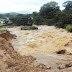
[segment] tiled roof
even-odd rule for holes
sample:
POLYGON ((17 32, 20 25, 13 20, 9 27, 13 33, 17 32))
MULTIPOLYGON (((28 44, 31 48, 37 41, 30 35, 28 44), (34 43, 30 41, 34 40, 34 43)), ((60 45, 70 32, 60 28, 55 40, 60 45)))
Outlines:
POLYGON ((0 17, 0 20, 4 20, 5 19, 1 19, 0 17))

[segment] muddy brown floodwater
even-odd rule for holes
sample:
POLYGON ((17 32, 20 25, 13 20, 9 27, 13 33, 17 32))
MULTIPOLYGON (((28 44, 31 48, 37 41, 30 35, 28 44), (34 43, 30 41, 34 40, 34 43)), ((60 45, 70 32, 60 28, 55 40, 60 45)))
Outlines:
POLYGON ((11 32, 9 33, 15 34, 17 36, 16 39, 12 39, 12 41, 11 42, 14 49, 16 51, 21 55, 23 56, 24 55, 28 56, 30 55, 36 58, 36 59, 33 63, 34 66, 37 66, 42 68, 46 68, 46 71, 44 72, 72 72, 72 33, 67 32, 65 29, 61 29, 60 27, 60 29, 56 28, 53 26, 38 26, 38 30, 21 30, 20 27, 8 28, 6 29, 9 31, 11 32), (57 54, 56 52, 60 51, 61 50, 65 50, 65 53, 63 54, 57 54))

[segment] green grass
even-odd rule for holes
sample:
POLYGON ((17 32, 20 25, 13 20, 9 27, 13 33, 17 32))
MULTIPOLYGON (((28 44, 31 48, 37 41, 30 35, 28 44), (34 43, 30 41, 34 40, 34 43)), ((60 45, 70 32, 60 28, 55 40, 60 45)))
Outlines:
POLYGON ((68 25, 67 24, 66 29, 68 32, 72 32, 72 25, 68 25))
POLYGON ((0 26, 0 28, 11 28, 15 26, 13 25, 9 25, 3 26, 4 25, 0 26))
POLYGON ((0 23, 0 26, 3 26, 5 24, 0 23))
POLYGON ((33 26, 23 26, 22 25, 21 30, 32 30, 39 29, 37 27, 33 26))
POLYGON ((3 26, 1 27, 0 28, 12 28, 14 26, 3 26))

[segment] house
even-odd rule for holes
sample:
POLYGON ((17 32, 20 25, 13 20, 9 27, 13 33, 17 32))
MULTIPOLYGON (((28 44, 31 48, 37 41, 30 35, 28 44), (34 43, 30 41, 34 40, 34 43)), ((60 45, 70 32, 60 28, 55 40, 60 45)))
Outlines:
POLYGON ((5 19, 1 19, 0 17, 0 23, 2 23, 3 24, 5 19))

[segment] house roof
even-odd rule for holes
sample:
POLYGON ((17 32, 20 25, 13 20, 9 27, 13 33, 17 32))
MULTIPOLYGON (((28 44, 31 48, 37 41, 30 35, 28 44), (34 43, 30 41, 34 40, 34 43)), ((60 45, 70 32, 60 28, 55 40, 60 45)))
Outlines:
POLYGON ((1 19, 0 17, 0 20, 4 20, 6 19, 1 19))

